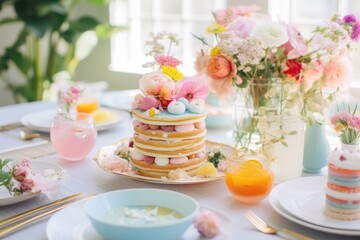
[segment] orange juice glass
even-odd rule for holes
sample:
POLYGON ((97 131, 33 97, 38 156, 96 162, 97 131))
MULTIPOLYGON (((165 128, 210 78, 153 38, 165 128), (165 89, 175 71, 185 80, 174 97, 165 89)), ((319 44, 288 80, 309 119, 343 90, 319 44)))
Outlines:
POLYGON ((267 196, 271 190, 274 180, 274 176, 271 167, 271 163, 267 159, 257 156, 246 156, 229 160, 227 167, 225 176, 226 184, 229 190, 236 199, 243 203, 250 204, 255 204, 259 202, 267 196))
POLYGON ((76 107, 78 112, 91 113, 97 109, 98 109, 99 105, 99 104, 98 100, 94 98, 95 99, 80 99, 76 107))

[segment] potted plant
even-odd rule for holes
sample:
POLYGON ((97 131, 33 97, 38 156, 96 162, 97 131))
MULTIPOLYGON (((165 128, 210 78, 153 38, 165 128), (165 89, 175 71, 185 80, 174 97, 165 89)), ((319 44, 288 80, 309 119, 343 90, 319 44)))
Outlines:
MULTIPOLYGON (((17 102, 24 101, 34 101, 42 99, 44 90, 49 87, 54 80, 54 74, 66 70, 72 77, 79 62, 88 56, 93 48, 97 45, 98 38, 108 37, 112 31, 120 29, 117 27, 112 27, 107 23, 102 23, 94 17, 89 15, 75 16, 74 11, 81 1, 77 0, 0 0, 0 12, 6 8, 12 8, 15 14, 11 17, 0 19, 0 26, 8 24, 21 23, 21 29, 12 45, 8 46, 0 57, 0 79, 6 82, 7 87, 11 90, 17 102), (17 69, 24 77, 24 83, 20 85, 13 82, 5 76, 8 70, 13 67, 17 69)), ((88 4, 94 4, 99 6, 103 6, 107 4, 109 0, 86 0, 88 4)))

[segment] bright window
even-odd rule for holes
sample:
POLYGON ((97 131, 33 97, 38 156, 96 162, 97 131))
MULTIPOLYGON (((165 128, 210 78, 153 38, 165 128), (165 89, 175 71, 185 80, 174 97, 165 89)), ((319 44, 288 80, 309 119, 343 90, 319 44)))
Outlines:
POLYGON ((114 25, 125 25, 129 26, 129 30, 114 34, 111 40, 111 70, 136 73, 142 73, 148 71, 141 66, 150 60, 145 57, 146 48, 145 42, 148 38, 150 32, 157 32, 164 31, 178 34, 181 40, 181 46, 177 47, 176 57, 183 61, 183 70, 185 74, 193 74, 193 64, 196 52, 201 49, 201 45, 200 41, 194 38, 191 33, 200 36, 204 36, 206 27, 213 21, 212 12, 217 9, 221 9, 226 7, 226 0, 128 0, 113 0, 110 6, 110 22, 114 25))
MULTIPOLYGON (((211 13, 218 9, 224 8, 228 5, 246 4, 257 4, 261 6, 263 12, 268 9, 269 14, 275 19, 281 19, 286 22, 292 22, 299 26, 301 32, 306 34, 311 32, 315 26, 323 23, 336 13, 343 15, 350 13, 355 14, 357 18, 360 18, 360 0, 293 0, 289 1, 281 0, 271 0, 267 1, 261 0, 253 1, 217 0, 112 0, 110 7, 110 22, 114 25, 125 25, 129 26, 129 30, 114 34, 111 40, 111 62, 110 69, 116 71, 136 73, 143 73, 149 69, 143 69, 142 65, 148 61, 145 56, 146 48, 144 43, 148 38, 150 32, 155 32, 164 31, 177 33, 181 39, 181 44, 175 56, 183 61, 183 72, 188 75, 193 74, 193 64, 196 52, 201 49, 201 43, 190 34, 192 33, 199 36, 206 36, 205 32, 206 26, 213 22, 213 17, 211 13)), ((360 82, 360 46, 352 54, 351 58, 354 64, 354 79, 360 82)))

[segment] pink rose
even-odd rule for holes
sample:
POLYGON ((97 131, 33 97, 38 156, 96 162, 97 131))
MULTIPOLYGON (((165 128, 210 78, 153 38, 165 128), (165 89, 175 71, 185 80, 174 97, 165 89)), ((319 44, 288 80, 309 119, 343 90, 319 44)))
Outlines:
POLYGON ((20 190, 24 192, 29 191, 30 191, 34 188, 35 184, 36 183, 32 180, 34 179, 27 178, 23 180, 20 185, 20 190))
POLYGON ((170 91, 174 91, 175 89, 175 84, 171 77, 161 72, 157 71, 158 72, 153 72, 146 74, 140 79, 139 83, 139 87, 142 92, 145 96, 149 95, 153 95, 154 93, 159 91, 159 88, 164 87, 170 91))
POLYGON ((22 160, 14 166, 12 176, 13 174, 14 179, 20 182, 21 182, 27 177, 30 172, 31 165, 30 164, 30 160, 26 159, 24 159, 22 160))
POLYGON ((232 22, 228 25, 227 29, 230 31, 234 32, 234 34, 242 38, 247 38, 255 25, 256 25, 256 23, 255 19, 247 17, 239 16, 232 22))
POLYGON ((220 54, 214 56, 209 59, 207 67, 207 74, 211 79, 210 83, 210 87, 220 96, 223 96, 227 94, 231 91, 232 87, 232 81, 233 79, 236 75, 237 69, 236 71, 236 66, 230 58, 224 55, 220 54))

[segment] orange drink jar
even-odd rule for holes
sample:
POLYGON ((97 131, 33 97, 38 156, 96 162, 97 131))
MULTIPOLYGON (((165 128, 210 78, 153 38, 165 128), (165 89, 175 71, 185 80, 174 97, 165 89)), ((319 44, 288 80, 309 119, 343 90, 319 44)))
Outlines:
POLYGON ((268 159, 258 156, 241 156, 241 157, 230 159, 227 166, 225 176, 226 185, 233 196, 242 203, 253 204, 260 202, 263 199, 269 194, 273 185, 274 180, 274 176, 271 167, 271 163, 268 159))
POLYGON ((76 106, 78 112, 91 113, 95 111, 95 110, 99 108, 99 103, 97 98, 84 98, 79 100, 76 106))

